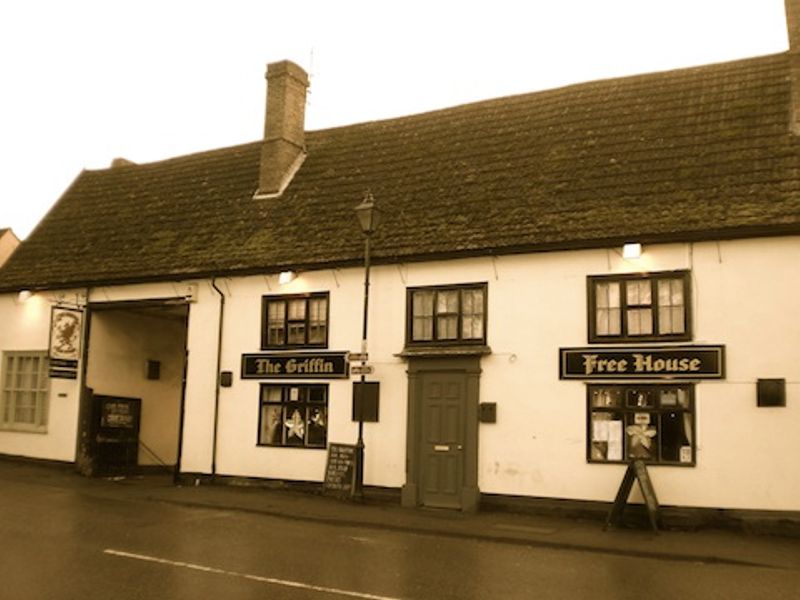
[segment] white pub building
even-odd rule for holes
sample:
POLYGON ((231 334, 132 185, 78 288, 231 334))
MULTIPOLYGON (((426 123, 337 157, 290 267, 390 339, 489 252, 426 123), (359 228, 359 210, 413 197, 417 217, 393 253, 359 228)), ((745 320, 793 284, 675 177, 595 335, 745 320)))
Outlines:
POLYGON ((698 514, 800 516, 800 84, 800 1, 786 0, 791 46, 787 52, 725 63, 587 83, 398 118, 315 131, 303 128, 308 75, 290 61, 268 65, 265 133, 262 140, 147 164, 116 160, 109 169, 83 171, 0 271, 0 455, 69 463, 85 474, 130 473, 165 465, 181 480, 265 480, 321 486, 330 444, 355 444, 360 426, 353 410, 354 383, 363 378, 378 388, 363 416, 365 494, 393 495, 404 505, 473 510, 485 502, 608 508, 630 461, 644 460, 662 507, 698 514), (362 347, 366 241, 353 209, 371 194, 382 219, 369 238, 370 266, 367 345, 362 347))

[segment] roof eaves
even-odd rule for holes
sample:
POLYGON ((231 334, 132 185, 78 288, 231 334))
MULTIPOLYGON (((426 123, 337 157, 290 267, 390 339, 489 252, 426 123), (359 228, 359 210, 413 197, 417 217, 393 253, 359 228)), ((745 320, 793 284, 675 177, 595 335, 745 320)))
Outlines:
MULTIPOLYGON (((617 247, 629 242, 648 244, 690 243, 724 241, 740 239, 781 237, 800 235, 800 222, 765 226, 764 225, 663 233, 644 233, 633 236, 599 238, 542 243, 487 247, 451 251, 385 256, 381 256, 379 247, 375 251, 370 261, 375 265, 424 262, 470 258, 482 256, 496 256, 563 251, 586 250, 617 247)), ((31 285, 18 284, 0 285, 0 293, 11 293, 27 289, 38 291, 73 288, 88 288, 149 283, 186 281, 219 277, 238 277, 273 274, 289 269, 301 272, 363 266, 363 260, 361 256, 354 258, 344 258, 313 262, 224 269, 164 274, 138 277, 49 281, 31 285)))

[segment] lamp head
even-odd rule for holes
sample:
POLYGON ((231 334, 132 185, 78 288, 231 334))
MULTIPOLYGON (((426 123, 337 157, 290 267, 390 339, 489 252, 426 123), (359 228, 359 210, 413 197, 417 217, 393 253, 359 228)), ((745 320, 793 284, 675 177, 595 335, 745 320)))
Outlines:
POLYGON ((376 205, 371 192, 367 191, 361 203, 354 209, 358 218, 361 229, 364 234, 368 236, 372 235, 376 230, 381 220, 381 211, 376 205))

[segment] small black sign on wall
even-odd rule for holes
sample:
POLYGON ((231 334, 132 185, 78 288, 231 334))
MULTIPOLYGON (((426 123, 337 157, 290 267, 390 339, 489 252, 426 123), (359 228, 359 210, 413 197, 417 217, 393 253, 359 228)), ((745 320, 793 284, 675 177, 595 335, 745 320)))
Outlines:
POLYGON ((146 378, 149 380, 159 380, 161 376, 161 361, 157 360, 149 359, 146 362, 146 378))
POLYGON ((353 382, 353 394, 352 417, 352 421, 379 422, 379 382, 359 382, 353 382))
POLYGON ((786 406, 785 386, 785 379, 757 379, 757 407, 782 407, 786 406))

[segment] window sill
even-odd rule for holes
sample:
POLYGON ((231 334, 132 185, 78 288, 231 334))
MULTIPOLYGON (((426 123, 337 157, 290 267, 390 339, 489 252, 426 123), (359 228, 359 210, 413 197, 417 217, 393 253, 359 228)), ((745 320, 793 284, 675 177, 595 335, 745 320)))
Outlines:
MULTIPOLYGON (((670 467, 689 468, 696 467, 696 462, 660 462, 644 460, 644 462, 648 467, 670 467)), ((628 465, 631 461, 640 459, 633 459, 616 461, 604 460, 596 460, 588 459, 586 463, 596 465, 602 464, 607 465, 628 465)))
POLYGON ((49 433, 48 432, 46 427, 32 426, 29 427, 16 425, 2 424, 4 425, 0 425, 0 432, 15 433, 45 434, 49 433))
POLYGON ((402 358, 427 357, 464 356, 479 356, 491 354, 492 350, 489 346, 482 344, 460 344, 456 345, 440 345, 418 346, 406 346, 403 351, 395 355, 402 358))
POLYGON ((648 343, 662 343, 666 344, 670 343, 691 342, 693 338, 691 334, 672 335, 653 335, 631 336, 601 336, 589 334, 589 344, 625 344, 648 343))

